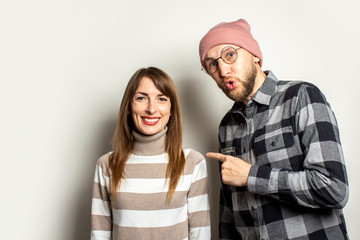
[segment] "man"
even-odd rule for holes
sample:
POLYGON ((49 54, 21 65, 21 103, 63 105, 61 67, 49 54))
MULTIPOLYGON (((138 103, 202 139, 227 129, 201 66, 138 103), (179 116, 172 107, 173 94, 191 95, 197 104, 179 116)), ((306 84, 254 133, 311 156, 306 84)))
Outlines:
POLYGON ((215 25, 202 39, 199 48, 200 58, 203 68, 216 82, 219 87, 230 99, 234 100, 234 104, 222 120, 219 127, 220 153, 208 153, 207 157, 219 160, 221 164, 222 186, 220 196, 219 234, 221 239, 348 239, 342 208, 348 201, 348 183, 344 159, 340 142, 338 129, 335 117, 323 94, 312 84, 304 82, 279 81, 271 71, 261 71, 262 55, 258 44, 251 34, 249 25, 244 19, 232 22, 215 25))

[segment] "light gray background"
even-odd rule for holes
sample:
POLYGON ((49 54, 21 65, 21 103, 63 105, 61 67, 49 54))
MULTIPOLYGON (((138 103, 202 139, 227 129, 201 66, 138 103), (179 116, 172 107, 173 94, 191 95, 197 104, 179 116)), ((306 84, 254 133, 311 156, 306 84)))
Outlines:
MULTIPOLYGON (((0 126, 1 160, 0 230, 2 239, 71 240, 89 240, 91 195, 94 168, 96 160, 110 149, 109 142, 116 123, 119 106, 126 83, 134 72, 141 67, 154 66, 164 69, 174 80, 181 99, 184 124, 184 146, 193 148, 203 153, 217 150, 217 126, 222 116, 232 104, 217 87, 211 78, 201 72, 198 57, 198 42, 209 28, 222 21, 233 21, 244 17, 251 24, 253 34, 260 44, 264 59, 263 70, 270 69, 281 79, 304 80, 314 83, 324 92, 337 116, 347 165, 350 185, 350 199, 344 210, 350 237, 355 240, 360 234, 358 219, 360 208, 356 206, 360 193, 358 167, 359 108, 357 95, 359 90, 358 66, 360 53, 359 14, 359 4, 354 0, 301 0, 217 1, 213 0, 199 1, 189 0, 175 1, 163 0, 141 1, 137 0, 125 1, 66 0, 60 1, 37 0, 31 1, 16 0, 0 2, 0 86, 1 122, 0 126)), ((208 160, 210 180, 214 239, 217 239, 217 209, 219 181, 216 162, 208 160)))

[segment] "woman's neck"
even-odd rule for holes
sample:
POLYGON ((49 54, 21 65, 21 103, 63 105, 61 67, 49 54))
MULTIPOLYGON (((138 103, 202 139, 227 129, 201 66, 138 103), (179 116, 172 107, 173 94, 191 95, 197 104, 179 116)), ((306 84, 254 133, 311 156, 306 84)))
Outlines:
POLYGON ((165 146, 166 140, 167 126, 164 130, 156 134, 152 135, 145 135, 136 131, 133 131, 133 134, 135 142, 133 153, 137 155, 149 156, 153 155, 157 155, 161 154, 165 152, 165 146))

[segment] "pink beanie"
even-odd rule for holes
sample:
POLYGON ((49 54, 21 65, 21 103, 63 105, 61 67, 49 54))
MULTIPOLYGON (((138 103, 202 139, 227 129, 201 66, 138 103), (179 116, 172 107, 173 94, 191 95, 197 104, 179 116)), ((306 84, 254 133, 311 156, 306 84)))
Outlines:
POLYGON ((222 44, 229 44, 236 45, 243 48, 252 54, 260 59, 260 67, 262 64, 262 55, 259 46, 257 42, 253 37, 250 32, 250 26, 245 19, 240 19, 233 22, 223 22, 217 25, 208 31, 208 33, 204 36, 200 42, 199 49, 200 60, 202 64, 205 56, 209 49, 215 46, 222 44))

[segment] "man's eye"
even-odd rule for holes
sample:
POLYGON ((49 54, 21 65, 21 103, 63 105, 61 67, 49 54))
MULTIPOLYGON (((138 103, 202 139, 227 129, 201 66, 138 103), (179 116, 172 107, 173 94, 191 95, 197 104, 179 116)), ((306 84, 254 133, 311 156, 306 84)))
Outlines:
POLYGON ((213 61, 209 63, 209 67, 212 67, 217 65, 216 62, 217 61, 213 61))
POLYGON ((234 52, 231 52, 227 54, 226 57, 227 59, 231 59, 235 54, 234 52))

